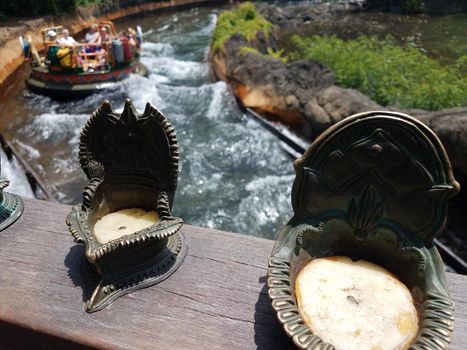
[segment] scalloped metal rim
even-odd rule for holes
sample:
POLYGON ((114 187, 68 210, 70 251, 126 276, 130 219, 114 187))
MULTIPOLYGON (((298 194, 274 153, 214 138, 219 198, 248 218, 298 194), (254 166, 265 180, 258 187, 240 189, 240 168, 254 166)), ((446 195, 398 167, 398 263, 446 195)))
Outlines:
POLYGON ((95 261, 101 258, 107 254, 115 251, 119 249, 143 243, 147 241, 160 240, 167 238, 175 234, 181 229, 183 222, 180 218, 175 218, 168 220, 164 220, 160 221, 154 225, 140 231, 110 241, 104 244, 99 243, 95 238, 92 232, 80 218, 86 217, 84 212, 81 211, 79 204, 72 208, 65 221, 68 226, 70 232, 78 243, 85 243, 86 255, 91 261, 95 261), (83 234, 84 231, 89 231, 89 234, 83 234))
POLYGON ((85 311, 92 313, 103 309, 120 297, 127 294, 140 289, 149 287, 159 283, 171 276, 182 264, 186 256, 188 249, 183 234, 179 232, 169 237, 168 247, 173 256, 165 260, 163 264, 160 264, 160 261, 155 261, 154 264, 133 275, 127 280, 123 279, 113 283, 105 284, 100 283, 93 293, 93 295, 84 305, 85 311), (102 291, 105 295, 104 299, 98 297, 102 291))
MULTIPOLYGON (((314 335, 312 331, 302 318, 296 304, 296 299, 291 287, 293 283, 290 277, 290 265, 288 261, 273 256, 269 259, 267 284, 268 286, 268 293, 279 320, 288 336, 292 338, 297 347, 304 350, 336 350, 334 346, 325 342, 318 336, 314 335)), ((452 337, 454 318, 454 303, 449 299, 441 295, 428 290, 426 299, 421 308, 421 328, 414 344, 410 346, 409 350, 420 350, 424 349, 441 350, 447 349, 452 337), (431 339, 434 335, 436 339, 431 339), (433 320, 440 320, 437 322, 433 320)))

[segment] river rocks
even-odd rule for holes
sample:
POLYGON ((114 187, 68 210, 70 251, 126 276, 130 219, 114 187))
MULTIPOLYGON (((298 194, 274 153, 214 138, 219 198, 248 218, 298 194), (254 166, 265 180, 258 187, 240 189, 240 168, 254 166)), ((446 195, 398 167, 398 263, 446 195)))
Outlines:
POLYGON ((264 17, 274 24, 276 29, 270 32, 267 37, 260 31, 255 40, 247 41, 241 34, 236 34, 224 43, 224 51, 211 54, 214 72, 217 77, 229 83, 244 106, 249 107, 280 120, 299 129, 306 137, 313 138, 329 126, 347 116, 365 110, 382 108, 367 97, 357 91, 336 86, 335 74, 330 68, 320 62, 300 60, 286 63, 268 53, 279 51, 277 41, 281 31, 296 27, 311 21, 322 21, 333 15, 347 12, 362 11, 364 1, 345 1, 333 2, 321 1, 312 5, 299 5, 287 7, 279 7, 271 5, 260 5, 259 7, 264 17))
POLYGON ((343 88, 334 85, 318 92, 314 98, 309 101, 306 105, 304 116, 314 127, 314 130, 321 131, 327 128, 333 124, 350 115, 364 111, 371 110, 380 110, 383 108, 363 94, 356 90, 343 88))
MULTIPOLYGON (((367 110, 383 108, 358 91, 337 86, 334 72, 328 67, 320 62, 303 60, 285 63, 279 59, 264 54, 267 50, 265 44, 254 42, 256 52, 242 51, 243 47, 251 45, 241 35, 235 35, 225 44, 225 54, 215 54, 212 59, 214 70, 217 77, 230 83, 236 94, 245 106, 278 118, 287 124, 292 124, 300 129, 305 136, 312 138, 336 122, 349 115, 367 110)), ((274 37, 270 37, 269 43, 275 44, 274 37)))
POLYGON ((460 108, 451 108, 435 112, 417 111, 407 111, 413 116, 420 120, 428 126, 435 132, 442 142, 446 150, 456 174, 464 178, 467 178, 467 107, 462 107, 460 108))
POLYGON ((307 135, 311 136, 312 132, 310 125, 303 117, 305 104, 319 92, 335 84, 335 75, 330 68, 316 61, 297 61, 286 64, 279 59, 266 54, 268 48, 276 51, 277 47, 273 34, 266 39, 262 35, 254 43, 255 52, 245 51, 244 47, 251 46, 242 35, 235 35, 226 42, 224 53, 218 53, 212 56, 212 61, 215 74, 218 78, 229 82, 235 93, 246 107, 254 108, 259 111, 277 117, 287 124, 291 124, 299 128, 307 135))
POLYGON ((262 32, 256 39, 249 42, 238 33, 225 42, 224 52, 211 53, 211 59, 216 77, 229 83, 237 97, 244 106, 252 108, 266 116, 281 121, 299 131, 305 136, 312 140, 328 127, 353 114, 371 110, 390 110, 403 112, 414 116, 432 128, 438 135, 445 146, 456 171, 467 178, 467 107, 434 112, 419 110, 403 110, 392 107, 382 107, 358 91, 337 86, 336 78, 332 70, 324 64, 314 61, 296 61, 287 63, 267 53, 279 50, 277 43, 281 31, 287 31, 289 27, 308 21, 322 20, 334 13, 362 10, 361 2, 344 1, 332 6, 325 2, 315 6, 300 5, 290 8, 280 8, 268 5, 262 7, 263 15, 277 25, 266 38, 262 32), (294 17, 293 12, 300 14, 294 17), (245 51, 245 47, 251 48, 245 51), (318 9, 323 12, 317 13, 318 9))
POLYGON ((304 101, 313 94, 327 87, 332 86, 335 82, 335 77, 333 72, 326 66, 318 62, 308 61, 298 61, 288 64, 284 64, 278 59, 267 57, 262 57, 256 54, 251 53, 243 54, 239 61, 240 65, 231 73, 233 77, 249 86, 272 86, 274 90, 275 95, 286 97, 291 101, 293 95, 295 101, 304 101), (269 74, 263 74, 266 70, 269 74))

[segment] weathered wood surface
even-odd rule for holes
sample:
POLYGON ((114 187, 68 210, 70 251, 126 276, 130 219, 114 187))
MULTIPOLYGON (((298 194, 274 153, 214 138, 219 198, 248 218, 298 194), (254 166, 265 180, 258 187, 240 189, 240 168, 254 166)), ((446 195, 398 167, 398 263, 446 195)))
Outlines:
MULTIPOLYGON (((265 286, 267 261, 273 245, 273 241, 237 234, 223 232, 185 225, 183 231, 189 245, 189 253, 182 267, 172 276, 160 284, 122 297, 105 310, 92 314, 83 311, 83 286, 86 276, 82 246, 75 244, 63 220, 69 210, 69 206, 27 199, 25 212, 18 222, 0 234, 0 349, 56 349, 90 348, 146 349, 295 349, 282 330, 270 305, 265 286)), ((467 350, 467 276, 448 274, 450 289, 456 304, 456 316, 454 336, 450 349, 467 350)))

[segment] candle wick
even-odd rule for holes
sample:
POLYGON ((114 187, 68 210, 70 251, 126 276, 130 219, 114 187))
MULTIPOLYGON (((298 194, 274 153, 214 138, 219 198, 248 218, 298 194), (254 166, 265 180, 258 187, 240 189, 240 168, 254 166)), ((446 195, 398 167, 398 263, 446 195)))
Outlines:
POLYGON ((126 229, 126 226, 122 226, 118 228, 118 230, 122 230, 126 229))

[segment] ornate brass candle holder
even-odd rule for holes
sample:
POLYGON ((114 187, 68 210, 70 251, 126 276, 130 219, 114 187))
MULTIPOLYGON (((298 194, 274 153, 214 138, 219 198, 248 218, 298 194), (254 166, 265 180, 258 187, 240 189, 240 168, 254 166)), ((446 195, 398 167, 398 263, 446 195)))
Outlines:
POLYGON ((367 112, 350 117, 325 131, 295 163, 296 177, 293 185, 292 198, 294 216, 280 232, 269 262, 268 279, 269 295, 281 323, 298 348, 311 350, 326 349, 335 349, 334 345, 324 342, 305 322, 297 306, 295 283, 298 273, 302 267, 313 259, 335 256, 346 256, 354 260, 363 259, 384 267, 395 275, 411 292, 419 313, 419 332, 409 349, 447 349, 453 328, 454 306, 448 295, 443 263, 432 240, 441 233, 445 225, 448 199, 459 191, 459 186, 453 177, 451 167, 445 151, 437 136, 427 127, 415 119, 404 114, 389 112, 367 112))
MULTIPOLYGON (((113 112, 107 100, 93 114, 82 130, 79 148, 79 158, 81 166, 90 181, 84 190, 82 204, 73 207, 66 220, 70 231, 77 242, 84 243, 86 259, 94 265, 101 280, 85 305, 85 311, 92 312, 100 310, 120 296, 135 290, 158 283, 173 273, 181 265, 188 249, 179 231, 183 223, 182 218, 172 217, 171 208, 177 183, 179 154, 175 132, 165 116, 148 103, 142 116, 136 112, 131 102, 127 99, 123 112, 119 114, 113 112), (105 216, 126 208, 139 208, 158 211, 159 220, 151 226, 102 243, 98 239, 94 228, 96 223, 105 216)), ((116 230, 127 228, 123 226, 116 230)))
POLYGON ((9 181, 3 178, 0 178, 0 231, 5 229, 16 221, 22 214, 24 210, 24 204, 22 200, 19 196, 4 191, 2 190, 9 185, 9 181))

